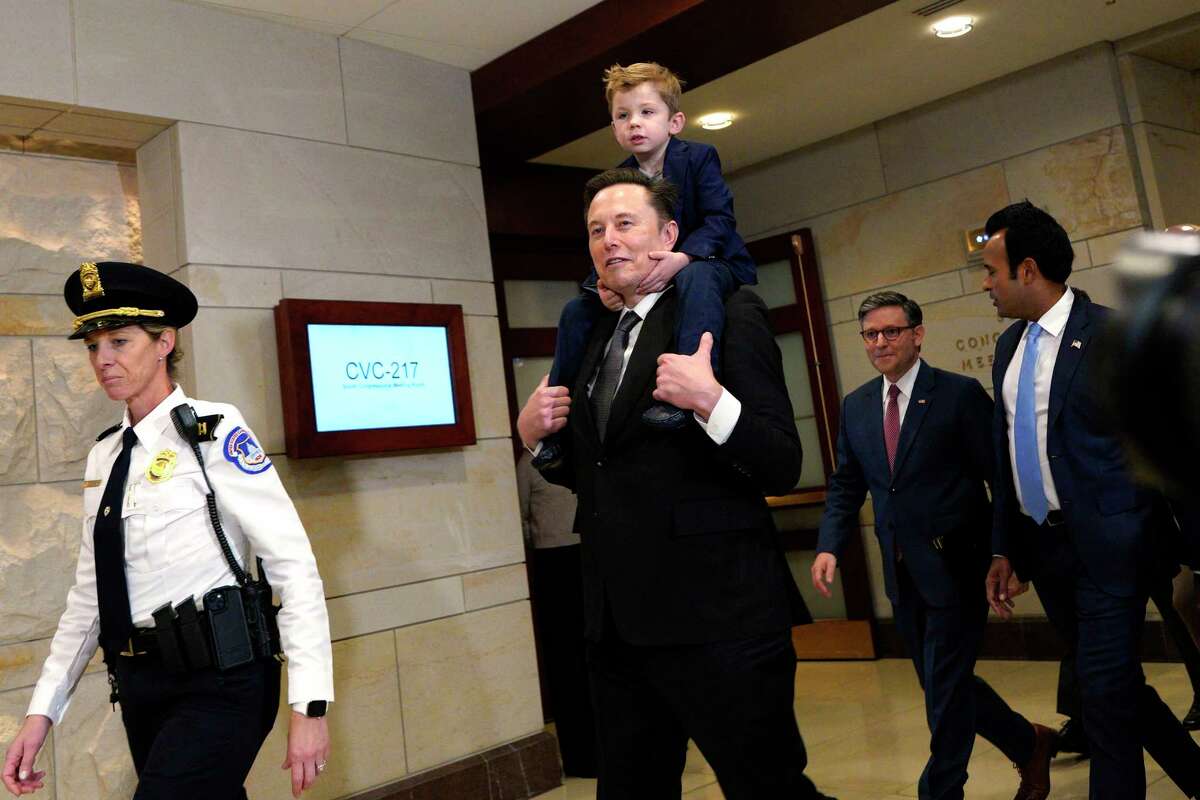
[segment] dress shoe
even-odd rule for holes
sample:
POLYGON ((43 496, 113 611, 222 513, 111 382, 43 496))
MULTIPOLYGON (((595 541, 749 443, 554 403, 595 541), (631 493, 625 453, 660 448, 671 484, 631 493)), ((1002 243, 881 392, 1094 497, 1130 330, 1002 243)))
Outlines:
POLYGON ((1182 725, 1185 730, 1192 731, 1200 730, 1200 696, 1193 700, 1192 706, 1182 720, 1182 725))
POLYGON ((642 423, 657 430, 676 430, 682 428, 686 424, 687 418, 686 412, 672 405, 664 403, 654 403, 642 415, 642 423))
POLYGON ((1035 742, 1032 754, 1024 765, 1017 765, 1021 780, 1014 800, 1046 800, 1050 791, 1050 776, 1049 769, 1050 761, 1056 749, 1058 733, 1048 727, 1033 723, 1035 742))
POLYGON ((543 440, 540 449, 530 462, 533 467, 539 470, 552 469, 556 468, 562 464, 563 452, 561 446, 553 436, 543 440))
POLYGON ((1058 735, 1056 756, 1065 753, 1077 753, 1079 758, 1088 758, 1090 754, 1090 746, 1080 721, 1070 717, 1061 727, 1058 735))

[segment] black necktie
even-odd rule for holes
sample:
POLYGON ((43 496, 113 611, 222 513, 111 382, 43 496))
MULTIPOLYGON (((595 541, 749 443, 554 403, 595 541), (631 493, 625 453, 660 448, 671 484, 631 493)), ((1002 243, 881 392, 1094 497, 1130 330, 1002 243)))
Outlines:
POLYGON ((624 352, 627 346, 630 332, 642 319, 635 312, 629 311, 620 320, 609 342, 608 350, 600 367, 592 391, 590 399, 600 439, 604 440, 611 407, 619 382, 624 352))
POLYGON ((100 625, 100 642, 105 651, 106 661, 125 648, 132 632, 131 612, 125 570, 122 518, 124 491, 131 458, 131 451, 138 438, 130 426, 123 434, 122 450, 113 464, 97 514, 93 535, 100 625))

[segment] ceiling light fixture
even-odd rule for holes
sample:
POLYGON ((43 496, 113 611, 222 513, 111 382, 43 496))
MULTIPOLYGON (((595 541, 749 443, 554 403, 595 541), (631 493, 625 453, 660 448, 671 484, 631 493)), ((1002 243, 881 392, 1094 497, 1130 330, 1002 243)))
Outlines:
POLYGON ((970 32, 973 28, 974 18, 969 16, 959 15, 945 18, 932 25, 932 30, 938 38, 954 38, 962 36, 970 32))
POLYGON ((700 126, 706 130, 719 130, 730 127, 734 119, 734 114, 730 112, 714 112, 699 117, 697 121, 700 126))

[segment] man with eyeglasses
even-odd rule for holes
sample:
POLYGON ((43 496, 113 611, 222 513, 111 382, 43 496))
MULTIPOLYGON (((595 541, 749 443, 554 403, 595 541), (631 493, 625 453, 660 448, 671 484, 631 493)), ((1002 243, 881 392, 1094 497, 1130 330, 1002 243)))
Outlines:
POLYGON ((918 357, 925 334, 920 306, 897 291, 872 294, 860 305, 858 316, 867 356, 880 375, 848 395, 843 403, 838 440, 838 465, 830 481, 812 572, 813 586, 828 598, 841 552, 859 534, 858 515, 869 491, 872 500, 888 598, 925 695, 927 720, 930 730, 930 757, 917 785, 921 800, 963 799, 968 765, 976 733, 992 743, 1019 768, 1020 782, 1014 800, 1042 800, 1050 793, 1049 765, 1057 735, 1050 727, 1032 724, 1010 708, 988 684, 973 674, 989 608, 978 594, 990 561, 991 508, 985 486, 995 472, 990 429, 994 404, 977 380, 938 369, 918 357))

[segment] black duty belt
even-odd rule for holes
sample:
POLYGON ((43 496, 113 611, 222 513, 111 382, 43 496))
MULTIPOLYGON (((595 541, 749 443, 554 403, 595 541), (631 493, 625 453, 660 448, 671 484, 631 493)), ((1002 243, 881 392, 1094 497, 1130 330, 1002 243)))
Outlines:
POLYGON ((169 674, 180 673, 202 669, 212 666, 213 662, 211 651, 211 627, 207 613, 196 608, 191 598, 173 609, 168 603, 154 613, 155 627, 135 627, 126 646, 118 655, 128 658, 144 658, 158 660, 169 674))

